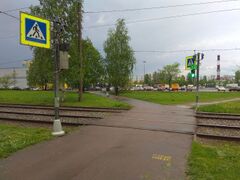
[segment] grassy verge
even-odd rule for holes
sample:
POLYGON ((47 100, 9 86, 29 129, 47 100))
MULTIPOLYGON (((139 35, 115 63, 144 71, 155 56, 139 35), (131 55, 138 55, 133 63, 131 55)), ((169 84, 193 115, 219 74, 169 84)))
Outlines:
POLYGON ((239 173, 240 165, 240 145, 229 144, 221 145, 206 145, 194 142, 192 146, 192 151, 189 157, 188 162, 188 173, 189 179, 196 180, 200 180, 198 179, 205 180, 235 180, 240 179, 240 171, 239 173))
MULTIPOLYGON (((52 91, 21 91, 5 90, 1 90, 0 93, 0 103, 20 104, 24 104, 45 105, 53 105, 53 99, 54 95, 52 91)), ((98 107, 109 107, 130 108, 130 106, 126 103, 114 100, 104 97, 89 93, 84 93, 82 102, 78 102, 78 97, 77 93, 73 92, 68 92, 66 93, 65 94, 65 102, 61 104, 63 105, 61 106, 77 106, 98 107)))
MULTIPOLYGON (((137 99, 151 102, 166 105, 184 104, 196 102, 195 101, 196 92, 154 92, 134 91, 126 91, 128 92, 124 92, 120 95, 124 96, 137 99)), ((205 102, 223 100, 227 99, 238 98, 240 97, 240 93, 238 92, 225 92, 227 93, 221 92, 200 92, 199 95, 200 102, 205 102)))
POLYGON ((23 127, 15 125, 8 125, 0 124, 0 158, 4 158, 17 151, 31 145, 38 143, 42 141, 51 139, 52 138, 51 131, 50 129, 42 128, 23 127))
POLYGON ((223 113, 229 113, 236 114, 240 114, 240 101, 234 101, 236 102, 220 103, 221 104, 208 105, 200 106, 198 109, 199 111, 206 112, 223 113))

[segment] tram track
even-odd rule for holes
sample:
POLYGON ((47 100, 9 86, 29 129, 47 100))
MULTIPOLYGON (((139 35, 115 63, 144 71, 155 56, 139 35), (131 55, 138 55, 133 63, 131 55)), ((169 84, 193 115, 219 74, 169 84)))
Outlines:
MULTIPOLYGON (((120 113, 127 110, 128 109, 120 108, 110 108, 92 107, 69 107, 63 106, 65 107, 60 107, 59 110, 73 111, 88 112, 95 112, 112 113, 120 113)), ((12 108, 17 109, 17 108, 21 109, 25 108, 27 109, 48 110, 52 110, 55 108, 51 106, 29 105, 13 104, 0 104, 0 108, 12 108)))
POLYGON ((228 141, 240 141, 240 115, 235 114, 219 113, 213 113, 197 112, 195 116, 197 120, 196 134, 197 138, 214 139, 216 139, 228 141))

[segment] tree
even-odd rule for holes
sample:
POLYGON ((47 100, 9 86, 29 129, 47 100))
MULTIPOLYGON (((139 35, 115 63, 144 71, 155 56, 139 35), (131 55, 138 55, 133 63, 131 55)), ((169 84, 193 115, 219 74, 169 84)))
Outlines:
POLYGON ((16 78, 17 74, 15 69, 14 68, 12 75, 12 83, 15 88, 17 82, 16 78))
POLYGON ((14 76, 14 72, 13 74, 9 74, 2 77, 0 77, 0 84, 2 88, 7 89, 11 86, 15 84, 16 82, 14 78, 15 74, 14 76))
MULTIPOLYGON (((93 45, 90 39, 88 39, 83 41, 83 54, 84 68, 83 66, 84 72, 84 87, 88 87, 91 85, 95 85, 100 82, 102 81, 104 72, 103 62, 103 58, 101 56, 99 52, 93 45)), ((75 88, 79 87, 79 77, 76 75, 80 73, 79 64, 79 60, 76 58, 77 54, 75 50, 75 54, 73 51, 76 49, 72 48, 70 52, 72 55, 70 59, 70 64, 69 68, 66 72, 66 79, 70 86, 75 88)))
MULTIPOLYGON (((70 57, 69 62, 69 70, 61 71, 60 78, 61 83, 67 83, 72 87, 77 89, 80 85, 80 73, 82 73, 85 78, 84 81, 84 86, 89 86, 90 84, 94 84, 102 78, 103 70, 103 61, 101 56, 99 52, 94 47, 92 43, 89 39, 82 41, 83 47, 83 72, 80 72, 80 68, 79 55, 80 57, 78 42, 78 28, 76 28, 78 25, 78 5, 82 6, 83 2, 82 0, 40 0, 40 5, 31 7, 31 14, 43 17, 50 20, 53 20, 57 17, 66 24, 64 30, 61 34, 61 42, 65 42, 70 44, 70 48, 69 53, 70 57)), ((53 64, 54 60, 54 48, 50 49, 49 52, 47 50, 39 48, 34 48, 34 60, 32 66, 29 70, 29 84, 43 84, 43 82, 52 82, 52 75, 53 67, 50 68, 49 64, 53 64), (48 72, 44 74, 39 72, 40 67, 48 72), (38 58, 36 53, 42 54, 42 58, 38 58)), ((81 16, 79 21, 82 21, 81 16)))
POLYGON ((91 85, 95 85, 98 83, 102 82, 104 77, 104 64, 103 59, 101 55, 98 50, 94 47, 90 39, 88 39, 83 42, 83 50, 84 72, 84 86, 86 87, 91 85))
POLYGON ((239 84, 240 82, 240 70, 239 70, 235 72, 235 82, 239 84))
MULTIPOLYGON (((82 1, 76 0, 39 0, 39 5, 31 7, 31 14, 45 18, 52 21, 57 17, 66 24, 65 30, 61 34, 61 42, 71 42, 76 36, 77 32, 75 27, 77 23, 76 12, 77 3, 82 1)), ((36 48, 32 48, 33 50, 34 59, 29 69, 27 74, 28 84, 31 86, 40 86, 44 89, 47 89, 47 85, 49 82, 53 82, 53 74, 54 68, 53 70, 54 54, 54 46, 53 43, 51 49, 36 48)), ((64 73, 61 77, 62 80, 64 80, 64 73)))
POLYGON ((53 81, 53 59, 51 50, 35 48, 34 51, 34 59, 27 72, 27 78, 28 84, 31 88, 32 87, 40 86, 42 89, 47 90, 48 86, 48 83, 52 83, 53 81))
POLYGON ((129 83, 130 77, 132 73, 134 64, 135 64, 135 60, 133 51, 129 44, 130 38, 128 35, 128 31, 126 27, 125 23, 123 19, 119 19, 118 21, 117 19, 116 29, 111 29, 108 34, 108 37, 104 44, 104 50, 106 54, 106 58, 105 61, 109 84, 113 85, 115 89, 115 94, 118 95, 119 91, 119 87, 123 87, 129 83))
POLYGON ((171 86, 171 84, 173 80, 177 78, 177 76, 180 72, 179 65, 178 63, 173 63, 175 64, 169 65, 164 66, 162 72, 166 81, 169 85, 170 88, 171 86))
POLYGON ((187 84, 186 80, 184 75, 181 76, 177 78, 176 78, 175 82, 176 80, 176 84, 177 83, 181 86, 183 86, 187 84))
POLYGON ((166 76, 166 74, 164 70, 159 70, 158 74, 159 78, 159 82, 162 84, 168 83, 166 76))
POLYGON ((152 83, 155 84, 159 84, 160 82, 159 73, 155 71, 152 76, 152 83))
POLYGON ((207 78, 205 74, 201 80, 200 78, 199 84, 202 86, 206 86, 207 80, 207 78))
POLYGON ((144 84, 151 85, 152 85, 152 78, 151 74, 145 74, 144 79, 144 84))

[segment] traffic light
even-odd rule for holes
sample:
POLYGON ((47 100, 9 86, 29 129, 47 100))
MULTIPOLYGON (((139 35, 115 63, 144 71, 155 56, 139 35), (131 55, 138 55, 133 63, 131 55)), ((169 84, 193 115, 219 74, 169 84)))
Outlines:
POLYGON ((191 77, 194 78, 196 77, 195 70, 196 69, 192 69, 191 72, 191 77))

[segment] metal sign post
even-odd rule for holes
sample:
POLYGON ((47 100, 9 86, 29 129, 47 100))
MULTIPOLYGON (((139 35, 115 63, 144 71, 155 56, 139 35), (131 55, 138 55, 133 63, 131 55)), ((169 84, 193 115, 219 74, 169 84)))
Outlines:
POLYGON ((58 19, 57 19, 52 23, 54 24, 55 44, 55 69, 54 76, 55 74, 54 98, 54 110, 55 118, 53 124, 53 130, 52 135, 59 136, 61 136, 65 134, 65 133, 62 129, 62 127, 59 115, 60 100, 59 95, 59 71, 60 73, 59 65, 60 59, 59 61, 60 53, 59 49, 60 43, 60 37, 59 37, 61 29, 61 25, 58 21, 58 19))
MULTIPOLYGON (((51 43, 50 32, 51 30, 50 25, 50 21, 39 17, 33 16, 29 14, 21 12, 20 13, 20 42, 21 44, 31 46, 43 48, 48 48, 49 50, 51 43)), ((59 136, 64 135, 65 133, 62 129, 62 127, 59 115, 59 106, 60 108, 59 99, 59 54, 60 34, 62 31, 62 27, 61 23, 58 22, 58 18, 57 20, 53 22, 54 26, 53 29, 55 33, 54 41, 55 47, 54 45, 55 51, 55 70, 54 74, 55 76, 54 97, 54 107, 55 117, 53 123, 53 130, 52 135, 59 136)))
POLYGON ((204 58, 204 54, 202 53, 197 53, 196 57, 197 61, 197 80, 196 85, 197 87, 196 92, 197 90, 196 95, 196 111, 198 109, 199 103, 199 81, 200 67, 200 60, 203 60, 204 58))
POLYGON ((200 53, 198 53, 196 57, 197 61, 197 76, 196 89, 197 93, 196 91, 196 109, 197 111, 199 100, 199 73, 200 59, 200 53))

